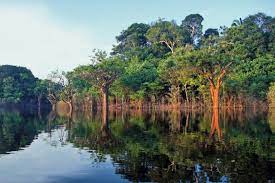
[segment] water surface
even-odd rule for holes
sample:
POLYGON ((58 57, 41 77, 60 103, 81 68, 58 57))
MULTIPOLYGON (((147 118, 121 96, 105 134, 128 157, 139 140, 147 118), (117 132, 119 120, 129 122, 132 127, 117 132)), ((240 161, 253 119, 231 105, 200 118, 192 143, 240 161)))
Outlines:
POLYGON ((114 182, 253 182, 263 182, 274 181, 274 134, 274 113, 262 112, 250 110, 242 111, 220 111, 218 123, 213 121, 213 117, 211 111, 111 111, 107 123, 102 123, 100 113, 82 112, 71 114, 42 111, 42 114, 35 110, 24 110, 16 108, 2 108, 0 110, 0 180, 5 183, 14 182, 114 182))

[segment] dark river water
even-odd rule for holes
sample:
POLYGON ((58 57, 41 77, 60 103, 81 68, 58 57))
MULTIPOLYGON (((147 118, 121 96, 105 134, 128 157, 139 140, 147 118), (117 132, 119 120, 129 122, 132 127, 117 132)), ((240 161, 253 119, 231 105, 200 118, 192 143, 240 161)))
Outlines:
POLYGON ((246 111, 220 111, 218 121, 213 121, 212 111, 111 111, 107 123, 102 123, 100 114, 88 112, 76 113, 69 115, 64 112, 54 113, 46 110, 40 111, 1 107, 0 112, 0 183, 22 183, 84 182, 167 182, 274 182, 274 170, 275 148, 274 143, 275 113, 247 109, 246 111))

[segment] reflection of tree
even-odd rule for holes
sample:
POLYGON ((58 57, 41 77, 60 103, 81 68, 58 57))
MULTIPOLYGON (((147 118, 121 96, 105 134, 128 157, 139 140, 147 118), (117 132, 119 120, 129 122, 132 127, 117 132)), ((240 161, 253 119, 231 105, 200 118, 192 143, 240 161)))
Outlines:
POLYGON ((10 151, 15 151, 20 149, 31 144, 35 137, 39 132, 39 131, 43 129, 45 125, 45 121, 41 120, 34 115, 33 113, 25 111, 22 112, 11 110, 7 111, 0 111, 0 154, 9 152, 10 151))
POLYGON ((170 113, 170 127, 172 132, 180 132, 182 127, 181 115, 181 111, 179 110, 174 109, 174 111, 173 109, 170 113))
POLYGON ((44 140, 46 140, 51 146, 57 147, 59 143, 61 146, 66 145, 67 140, 70 135, 70 131, 67 130, 67 128, 71 128, 72 121, 72 117, 71 113, 68 115, 61 115, 57 112, 52 110, 47 116, 47 128, 48 138, 44 140), (52 134, 54 131, 57 135, 58 141, 56 141, 56 138, 52 138, 52 134))
POLYGON ((189 121, 190 115, 190 111, 185 111, 186 121, 185 119, 185 124, 184 133, 186 134, 188 132, 190 120, 189 121))
POLYGON ((6 153, 10 151, 17 150, 30 144, 38 133, 43 129, 47 129, 48 134, 53 134, 55 138, 47 138, 52 145, 66 144, 69 140, 74 146, 85 149, 89 149, 92 161, 97 163, 104 161, 110 156, 114 164, 117 174, 119 174, 124 178, 136 182, 148 181, 159 182, 178 182, 188 180, 192 182, 199 180, 205 181, 207 179, 218 182, 229 177, 232 182, 237 181, 233 175, 238 175, 238 181, 247 182, 251 179, 264 182, 272 175, 269 160, 272 152, 271 145, 271 130, 266 118, 266 114, 258 114, 244 113, 242 117, 244 121, 238 122, 238 114, 229 115, 225 113, 219 117, 220 123, 216 124, 218 118, 214 118, 217 113, 212 113, 212 122, 210 113, 200 114, 190 111, 178 111, 171 113, 171 111, 151 111, 155 114, 151 117, 151 112, 142 113, 133 111, 124 111, 116 112, 115 115, 110 115, 109 119, 102 116, 88 113, 85 117, 83 114, 74 114, 70 117, 66 116, 61 117, 54 113, 50 113, 47 118, 40 119, 36 117, 37 112, 29 113, 9 110, 9 112, 5 111, 0 111, 0 153, 6 153), (207 137, 219 130, 223 132, 223 138, 219 142, 207 137), (182 133, 182 128, 184 128, 185 133, 182 133), (56 141, 50 141, 57 138, 56 141))
MULTIPOLYGON (((201 178, 204 182, 207 179, 218 182, 222 180, 235 180, 228 172, 236 174, 242 171, 254 172, 256 174, 262 173, 258 180, 266 180, 268 167, 267 159, 268 155, 266 152, 270 151, 268 141, 262 133, 267 131, 267 137, 269 127, 267 123, 247 123, 245 129, 241 124, 236 126, 236 119, 226 118, 226 114, 222 119, 225 123, 227 129, 222 141, 216 141, 211 138, 207 138, 216 130, 221 138, 221 131, 223 126, 217 125, 217 119, 213 110, 212 124, 208 122, 211 121, 209 115, 202 118, 200 117, 204 115, 193 114, 189 111, 178 113, 163 112, 155 113, 156 117, 150 117, 150 115, 137 113, 131 111, 127 114, 111 116, 109 123, 102 123, 101 119, 85 119, 75 121, 70 130, 71 135, 69 139, 76 147, 91 149, 92 158, 104 162, 106 155, 110 155, 116 168, 116 173, 121 174, 123 178, 136 182, 148 181, 159 182, 178 182, 188 180, 192 182, 199 178, 200 174, 196 174, 195 166, 201 166, 201 175, 208 175, 201 178), (179 124, 180 119, 185 119, 185 132, 187 128, 189 133, 180 133, 175 126, 173 133, 169 130, 171 124, 179 124), (202 120, 205 120, 206 126, 201 126, 202 120), (254 165, 249 167, 253 161, 254 165), (255 131, 255 127, 260 129, 255 131), (250 147, 249 148, 249 144, 254 144, 250 147), (252 136, 257 137, 253 139, 252 136)), ((244 173, 242 180, 249 181, 249 176, 244 173)))
POLYGON ((221 139, 222 137, 222 133, 221 129, 219 125, 219 112, 218 108, 213 108, 212 115, 212 120, 210 133, 210 137, 213 137, 216 130, 218 134, 218 138, 221 139))
POLYGON ((68 140, 73 143, 74 143, 75 146, 82 148, 87 148, 87 147, 92 150, 96 150, 98 151, 98 155, 111 153, 110 149, 119 149, 120 147, 120 143, 113 134, 110 128, 109 127, 109 122, 107 121, 101 121, 102 119, 97 118, 93 120, 84 120, 84 118, 81 119, 85 121, 74 121, 74 122, 69 130, 69 138, 68 140))

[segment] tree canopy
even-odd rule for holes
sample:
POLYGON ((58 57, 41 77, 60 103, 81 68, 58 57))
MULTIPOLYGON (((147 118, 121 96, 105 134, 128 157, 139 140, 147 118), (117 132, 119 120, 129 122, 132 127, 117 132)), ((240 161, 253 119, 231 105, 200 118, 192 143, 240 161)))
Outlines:
POLYGON ((26 101, 30 101, 35 99, 35 94, 34 90, 33 90, 36 85, 37 78, 35 78, 31 71, 26 68, 8 65, 3 65, 1 66, 0 67, 0 102, 19 103, 17 102, 26 101))
POLYGON ((62 75, 62 80, 57 80, 53 77, 43 81, 34 77, 30 71, 22 67, 0 66, 0 102, 17 102, 48 95, 58 100, 71 101, 73 97, 80 99, 89 97, 99 99, 103 90, 108 90, 111 100, 117 103, 129 103, 138 101, 142 103, 150 102, 157 103, 172 104, 176 102, 207 103, 212 99, 210 87, 219 88, 218 94, 228 106, 234 101, 241 105, 247 104, 253 101, 267 101, 267 94, 271 85, 275 80, 275 18, 262 13, 258 13, 250 16, 235 19, 230 27, 203 28, 203 17, 199 14, 192 14, 185 17, 180 24, 173 20, 158 19, 149 24, 143 23, 133 23, 116 37, 118 43, 114 45, 110 56, 107 52, 98 50, 90 57, 92 63, 80 66, 62 75), (60 83, 63 79, 65 82, 60 83))

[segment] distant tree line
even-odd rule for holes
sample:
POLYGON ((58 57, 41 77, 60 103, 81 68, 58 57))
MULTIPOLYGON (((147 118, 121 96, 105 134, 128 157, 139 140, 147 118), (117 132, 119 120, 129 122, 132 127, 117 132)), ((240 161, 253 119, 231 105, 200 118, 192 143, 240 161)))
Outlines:
POLYGON ((160 19, 150 24, 134 23, 124 30, 116 37, 117 43, 110 54, 96 49, 91 57, 91 64, 80 66, 67 73, 55 71, 50 74, 47 80, 39 80, 34 78, 30 72, 22 68, 22 75, 17 72, 10 72, 6 65, 1 67, 0 78, 0 101, 5 102, 16 102, 26 100, 33 100, 34 95, 38 101, 42 98, 48 98, 53 107, 57 102, 61 100, 69 104, 71 111, 75 107, 89 108, 91 105, 95 107, 100 106, 108 108, 109 104, 114 107, 122 107, 126 106, 138 108, 161 106, 166 106, 177 108, 182 106, 189 107, 212 106, 217 108, 221 106, 234 107, 244 107, 269 101, 274 102, 275 63, 275 18, 260 12, 242 19, 234 20, 230 27, 210 28, 204 31, 202 23, 204 19, 200 14, 190 14, 179 24, 174 21, 160 19))
POLYGON ((4 65, 0 66, 0 102, 3 103, 8 103, 29 102, 34 102, 35 104, 35 97, 34 99, 35 93, 34 89, 36 86, 36 82, 38 79, 34 77, 31 71, 23 67, 19 67, 7 65, 4 65))

